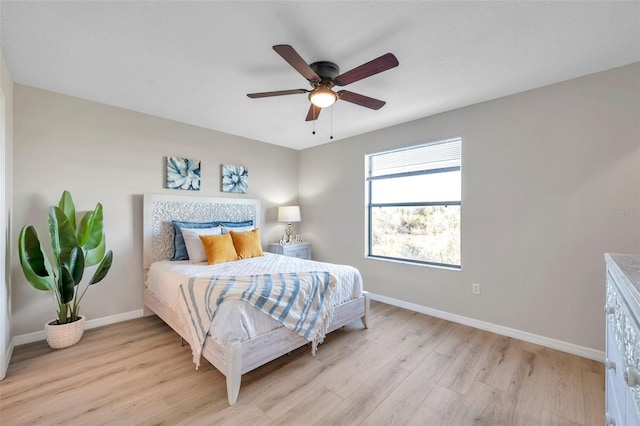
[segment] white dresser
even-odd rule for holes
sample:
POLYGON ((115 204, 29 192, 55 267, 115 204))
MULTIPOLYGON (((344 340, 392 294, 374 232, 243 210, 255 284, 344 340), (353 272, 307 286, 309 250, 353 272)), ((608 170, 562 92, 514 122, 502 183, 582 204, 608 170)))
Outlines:
POLYGON ((640 425, 640 329, 638 321, 640 317, 640 256, 636 255, 612 254, 604 254, 607 268, 606 279, 606 302, 605 306, 606 332, 605 388, 606 403, 605 424, 618 426, 625 425, 633 426, 640 425))

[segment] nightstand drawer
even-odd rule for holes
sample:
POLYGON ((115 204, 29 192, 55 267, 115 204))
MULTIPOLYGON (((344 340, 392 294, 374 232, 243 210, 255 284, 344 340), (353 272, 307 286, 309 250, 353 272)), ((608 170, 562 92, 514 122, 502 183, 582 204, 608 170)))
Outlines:
POLYGON ((299 258, 308 259, 310 258, 309 251, 309 247, 297 247, 286 250, 286 255, 291 257, 295 257, 299 258))
POLYGON ((279 254, 291 257, 295 257, 303 259, 311 259, 311 243, 300 243, 296 244, 282 245, 275 243, 271 243, 269 246, 269 251, 272 253, 279 254))

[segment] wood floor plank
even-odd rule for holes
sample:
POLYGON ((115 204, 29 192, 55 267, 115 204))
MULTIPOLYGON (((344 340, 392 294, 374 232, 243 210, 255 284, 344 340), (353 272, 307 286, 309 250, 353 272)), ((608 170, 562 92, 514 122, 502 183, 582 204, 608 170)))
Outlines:
POLYGON ((586 419, 585 400, 583 394, 583 377, 581 373, 580 363, 575 362, 574 358, 570 355, 559 352, 550 355, 546 357, 548 362, 543 365, 543 368, 550 368, 548 373, 550 390, 547 394, 546 409, 550 412, 559 416, 570 420, 579 424, 586 424, 586 419))
POLYGON ((434 349, 442 342, 451 331, 453 323, 444 320, 422 315, 424 319, 419 329, 418 329, 404 341, 398 353, 393 362, 400 366, 408 371, 413 371, 424 359, 434 349))
POLYGON ((466 402, 458 409, 451 422, 452 425, 510 425, 514 424, 509 412, 505 407, 504 403, 506 399, 504 392, 480 382, 475 382, 464 401, 466 402))
POLYGON ((204 361, 197 371, 193 365, 189 346, 180 346, 178 336, 156 316, 150 316, 86 331, 79 345, 53 352, 43 341, 16 347, 5 379, 0 382, 0 424, 5 425, 117 425, 302 424, 342 425, 361 424, 459 425, 472 424, 511 425, 599 425, 604 423, 604 370, 601 363, 376 302, 371 305, 370 329, 364 330, 356 323, 329 335, 314 358, 307 345, 243 375, 239 400, 235 406, 228 406, 225 377, 204 361))
POLYGON ((444 373, 447 366, 451 361, 450 357, 432 351, 429 356, 375 409, 364 421, 365 424, 385 425, 396 424, 404 424, 412 417, 414 413, 430 392, 436 386, 437 382, 444 373))
MULTIPOLYGON (((271 419, 279 423, 289 423, 299 416, 305 417, 304 413, 308 411, 310 415, 312 411, 318 410, 323 414, 328 405, 324 406, 320 405, 319 401, 332 401, 332 404, 337 404, 343 400, 325 387, 316 385, 315 383, 309 382, 301 384, 295 391, 290 393, 287 398, 281 398, 274 400, 267 406, 263 407, 262 411, 271 419)), ((313 423, 310 419, 308 423, 313 423)))
POLYGON ((382 370, 370 376, 366 383, 363 383, 344 399, 341 403, 326 410, 326 415, 324 419, 324 424, 329 425, 352 425, 362 423, 369 414, 375 410, 378 405, 406 379, 409 373, 405 370, 392 364, 387 364, 382 370))
POLYGON ((545 410, 543 410, 541 422, 540 424, 547 426, 575 426, 579 424, 570 420, 557 415, 545 410))
POLYGON ((604 394, 605 386, 605 381, 603 375, 588 369, 582 371, 583 379, 583 391, 585 411, 585 425, 592 426, 602 425, 604 421, 603 413, 605 412, 604 394))
POLYGON ((460 324, 452 323, 451 328, 444 339, 434 348, 435 351, 446 356, 454 357, 458 355, 462 349, 466 346, 473 336, 478 330, 468 326, 460 324))
POLYGON ((239 401, 249 401, 266 413, 270 409, 279 402, 297 394, 318 376, 325 367, 324 365, 312 357, 310 353, 304 353, 287 363, 282 365, 280 369, 255 381, 249 381, 241 386, 239 401))
POLYGON ((212 425, 221 426, 227 425, 232 426, 251 426, 256 425, 267 426, 275 423, 265 415, 266 414, 253 405, 238 405, 223 407, 219 411, 212 413, 205 405, 197 410, 193 410, 173 424, 177 426, 208 426, 212 425))
POLYGON ((296 398, 293 406, 282 415, 274 419, 275 423, 279 425, 289 425, 296 426, 302 423, 310 425, 322 425, 326 424, 326 417, 329 407, 337 406, 344 400, 328 389, 323 387, 319 388, 314 386, 312 391, 303 398, 296 398))
POLYGON ((517 357, 511 378, 510 384, 505 392, 506 397, 505 401, 508 405, 513 414, 513 425, 529 425, 536 424, 536 420, 540 421, 540 416, 546 400, 545 385, 546 376, 542 375, 536 365, 537 354, 523 350, 517 350, 517 357))
POLYGON ((417 409, 413 416, 408 420, 408 424, 413 425, 430 425, 432 426, 449 425, 456 414, 461 405, 461 402, 464 397, 458 393, 440 385, 436 385, 417 409))
POLYGON ((356 388, 367 381, 370 377, 379 375, 381 370, 394 358, 394 352, 386 350, 386 347, 376 342, 364 340, 357 351, 343 354, 342 359, 337 360, 330 364, 322 363, 331 368, 326 368, 322 372, 316 379, 318 384, 326 387, 338 395, 344 398, 353 393, 356 388))
POLYGON ((487 359, 494 348, 494 344, 498 339, 498 335, 481 330, 475 330, 471 338, 466 345, 460 347, 459 352, 454 358, 444 374, 437 383, 463 395, 468 393, 479 374, 486 371, 488 361, 487 359))
POLYGON ((493 348, 488 354, 486 370, 478 375, 478 380, 488 385, 504 391, 507 391, 512 384, 512 379, 520 360, 521 351, 518 347, 515 340, 509 337, 503 336, 497 336, 493 348))

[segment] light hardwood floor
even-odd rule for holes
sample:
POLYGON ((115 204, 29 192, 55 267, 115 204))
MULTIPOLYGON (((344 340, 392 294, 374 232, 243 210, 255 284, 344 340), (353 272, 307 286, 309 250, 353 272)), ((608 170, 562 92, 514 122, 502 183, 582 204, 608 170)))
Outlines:
POLYGON ((0 424, 7 425, 63 424, 68 425, 135 424, 234 425, 309 424, 442 425, 602 425, 604 408, 604 369, 601 363, 372 301, 369 330, 348 326, 329 335, 313 358, 307 345, 244 376, 237 405, 228 406, 224 376, 203 361, 199 370, 194 370, 189 345, 180 347, 178 336, 157 317, 147 317, 86 331, 80 343, 71 348, 53 352, 43 341, 15 348, 5 381, 0 382, 0 424))

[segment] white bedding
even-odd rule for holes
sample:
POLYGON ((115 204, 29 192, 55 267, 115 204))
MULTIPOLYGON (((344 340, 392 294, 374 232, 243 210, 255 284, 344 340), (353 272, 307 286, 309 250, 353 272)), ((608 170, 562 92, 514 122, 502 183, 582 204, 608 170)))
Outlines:
MULTIPOLYGON (((188 282, 189 277, 256 275, 269 273, 327 271, 336 277, 337 285, 335 296, 335 306, 363 295, 362 278, 358 270, 352 266, 332 264, 301 259, 268 253, 264 256, 213 265, 202 263, 194 264, 187 261, 164 261, 154 262, 150 268, 146 284, 147 289, 164 302, 173 310, 177 311, 178 291, 180 284, 188 282)), ((233 339, 246 340, 279 327, 280 324, 245 302, 237 300, 229 300, 219 306, 210 329, 211 336, 222 345, 233 339)))

